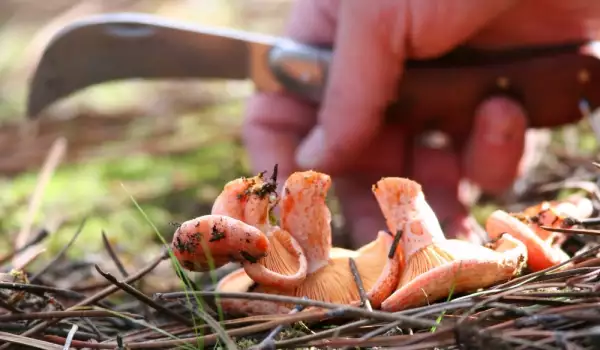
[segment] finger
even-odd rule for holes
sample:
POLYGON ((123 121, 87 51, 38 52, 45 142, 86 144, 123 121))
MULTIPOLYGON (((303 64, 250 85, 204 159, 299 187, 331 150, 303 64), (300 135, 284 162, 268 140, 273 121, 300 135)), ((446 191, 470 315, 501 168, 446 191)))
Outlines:
POLYGON ((338 177, 334 179, 334 188, 335 194, 341 205, 342 214, 345 220, 344 227, 349 236, 347 240, 352 249, 356 249, 374 240, 379 230, 385 230, 386 226, 385 221, 377 202, 371 190, 373 184, 377 182, 381 177, 375 177, 364 174, 356 176, 350 176, 338 177))
POLYGON ((318 45, 321 44, 331 44, 334 39, 337 22, 337 14, 340 0, 300 0, 295 2, 291 10, 290 17, 286 27, 286 35, 301 42, 318 45))
POLYGON ((460 171, 459 158, 452 150, 444 148, 437 149, 435 148, 422 147, 417 145, 412 152, 412 159, 409 176, 422 185, 424 193, 442 224, 455 216, 465 212, 463 206, 459 203, 458 196, 458 190, 461 177, 460 171))
POLYGON ((405 162, 406 136, 404 130, 399 126, 392 126, 379 134, 377 139, 359 152, 353 156, 353 168, 339 176, 334 177, 334 193, 340 202, 343 216, 346 220, 345 228, 349 236, 349 242, 353 248, 357 248, 374 240, 378 231, 386 228, 381 211, 372 192, 372 186, 383 176, 403 176, 405 170, 404 166, 405 162))
POLYGON ((315 119, 316 109, 300 101, 293 96, 282 94, 257 94, 248 101, 246 108, 246 116, 243 127, 243 140, 248 154, 252 169, 254 173, 273 169, 274 165, 278 163, 279 178, 284 179, 295 170, 294 153, 303 135, 309 131, 315 119))
POLYGON ((303 142, 297 154, 297 163, 304 168, 319 168, 323 171, 335 174, 344 159, 365 146, 379 129, 384 109, 393 96, 400 73, 403 56, 401 52, 394 52, 387 44, 391 41, 386 38, 392 34, 393 21, 389 17, 385 24, 378 20, 381 9, 380 3, 367 5, 364 1, 347 0, 341 3, 338 13, 338 23, 335 41, 335 50, 333 54, 324 101, 318 116, 318 125, 303 142))
POLYGON ((519 174, 520 162, 524 152, 526 130, 527 132, 527 119, 525 111, 517 102, 505 97, 493 97, 483 102, 475 112, 474 128, 465 148, 463 160, 463 166, 464 176, 480 186, 483 191, 494 194, 498 194, 510 187, 519 174))
POLYGON ((434 211, 443 229, 445 236, 450 239, 460 239, 469 241, 480 245, 485 240, 485 234, 469 215, 467 208, 459 199, 459 186, 461 178, 459 155, 450 148, 428 148, 418 146, 414 148, 411 169, 411 177, 422 185, 427 201, 434 211))
POLYGON ((514 0, 464 1, 408 1, 386 0, 370 3, 360 0, 346 0, 340 4, 335 47, 330 68, 324 102, 318 116, 318 125, 303 142, 296 156, 297 163, 303 168, 317 168, 329 172, 341 171, 355 152, 366 145, 382 127, 383 113, 395 95, 402 71, 402 63, 406 57, 418 57, 433 56, 451 48, 485 25, 488 21, 514 4, 514 0))
MULTIPOLYGON (((243 142, 248 152, 253 173, 272 169, 275 164, 279 164, 279 170, 280 178, 284 179, 297 168, 294 158, 295 151, 301 140, 310 130, 316 121, 316 109, 293 96, 285 93, 257 93, 249 101, 246 108, 243 129, 243 142)), ((302 0, 296 2, 292 9, 286 30, 286 35, 299 41, 317 44, 332 43, 334 36, 334 15, 338 1, 326 0, 302 0)))

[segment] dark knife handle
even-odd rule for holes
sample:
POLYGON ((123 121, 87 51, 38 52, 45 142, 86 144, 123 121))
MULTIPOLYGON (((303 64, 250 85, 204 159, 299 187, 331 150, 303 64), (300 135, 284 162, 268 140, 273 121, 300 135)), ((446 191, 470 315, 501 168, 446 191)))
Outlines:
MULTIPOLYGON (((443 56, 428 60, 408 61, 398 89, 398 100, 390 107, 387 117, 389 122, 402 123, 410 121, 409 127, 417 129, 440 129, 458 135, 466 135, 472 124, 472 116, 479 103, 487 97, 493 95, 507 95, 521 102, 528 114, 530 127, 553 127, 580 119, 579 103, 584 97, 594 106, 600 106, 600 61, 594 55, 589 42, 576 42, 553 46, 516 48, 493 51, 461 47, 443 56)), ((273 73, 286 89, 314 102, 320 102, 323 96, 332 52, 329 48, 319 48, 287 40, 283 40, 270 51, 269 61, 273 73)), ((357 76, 355 84, 360 84, 360 72, 348 72, 357 76)))

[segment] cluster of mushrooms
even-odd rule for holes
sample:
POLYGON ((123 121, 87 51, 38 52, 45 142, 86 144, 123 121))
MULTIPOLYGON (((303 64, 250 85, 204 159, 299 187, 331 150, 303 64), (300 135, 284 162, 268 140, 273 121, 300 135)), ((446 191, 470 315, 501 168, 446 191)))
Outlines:
MULTIPOLYGON (((293 296, 356 306, 362 304, 356 274, 372 307, 387 311, 395 311, 430 304, 449 295, 473 291, 509 280, 526 266, 534 272, 566 261, 570 257, 559 247, 565 237, 543 230, 540 226, 565 226, 565 217, 582 217, 582 204, 545 202, 515 215, 498 209, 486 221, 486 230, 493 241, 484 246, 457 239, 446 239, 436 216, 426 200, 420 184, 410 179, 397 177, 382 178, 371 188, 386 221, 387 230, 381 230, 374 241, 356 250, 331 247, 331 215, 325 201, 331 185, 331 176, 315 171, 299 171, 287 178, 281 192, 277 194, 276 167, 273 176, 267 179, 263 173, 250 178, 241 178, 228 182, 215 201, 211 213, 185 222, 178 227, 172 241, 173 252, 180 264, 189 271, 206 272, 232 262, 240 263, 242 267, 224 277, 215 288, 222 292, 257 292, 293 296), (279 206, 279 221, 274 217, 273 210, 279 206)), ((220 304, 227 313, 235 315, 290 313, 294 305, 279 302, 233 299, 220 299, 220 304)))

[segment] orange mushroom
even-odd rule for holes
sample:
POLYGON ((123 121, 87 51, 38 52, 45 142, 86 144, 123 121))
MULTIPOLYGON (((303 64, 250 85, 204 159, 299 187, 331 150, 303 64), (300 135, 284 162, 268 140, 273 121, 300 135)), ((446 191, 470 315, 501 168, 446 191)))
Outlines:
POLYGON ((262 172, 255 176, 247 178, 243 177, 228 182, 214 202, 212 207, 211 214, 220 215, 226 215, 232 217, 259 228, 267 223, 270 210, 278 203, 278 197, 276 191, 277 186, 276 182, 277 172, 277 167, 275 167, 271 178, 266 182, 264 178, 265 172, 262 172))
MULTIPOLYGON (((281 226, 297 240, 305 253, 308 264, 307 276, 303 283, 291 290, 257 283, 241 269, 234 272, 222 279, 217 286, 217 291, 228 292, 244 292, 248 291, 304 297, 317 300, 346 304, 357 305, 361 302, 358 287, 350 266, 350 259, 354 259, 362 284, 372 306, 376 308, 393 290, 397 283, 401 269, 401 254, 397 246, 393 249, 393 236, 383 231, 379 232, 377 239, 356 251, 331 247, 331 214, 325 202, 326 196, 332 182, 328 175, 313 171, 305 171, 292 174, 287 180, 282 191, 281 202, 281 226)), ((271 314, 288 312, 295 306, 282 303, 261 301, 227 299, 219 301, 224 310, 234 314, 271 314)))
POLYGON ((540 226, 556 228, 571 228, 573 226, 573 220, 568 219, 580 220, 591 216, 593 209, 593 205, 590 199, 583 197, 572 197, 566 200, 556 201, 544 201, 536 205, 528 207, 520 213, 510 213, 514 216, 525 223, 543 240, 547 243, 555 247, 560 247, 567 238, 565 234, 557 232, 547 231, 540 226))
POLYGON ((264 181, 264 172, 252 178, 241 178, 231 181, 225 185, 223 190, 213 204, 212 214, 220 214, 232 217, 258 228, 268 237, 270 247, 266 255, 254 263, 244 263, 243 267, 246 273, 255 281, 262 284, 276 287, 289 289, 299 285, 306 278, 307 268, 307 260, 301 247, 295 239, 285 230, 269 222, 270 212, 278 202, 279 198, 276 192, 277 167, 275 167, 272 176, 268 181, 264 181))
POLYGON ((541 237, 528 225, 514 216, 502 210, 495 210, 486 221, 486 229, 491 239, 494 239, 508 232, 526 245, 528 253, 527 264, 531 271, 538 271, 560 264, 566 261, 570 258, 559 246, 553 245, 550 240, 545 240, 541 237))
MULTIPOLYGON (((486 229, 492 239, 507 232, 523 242, 528 250, 528 267, 533 273, 565 262, 571 258, 561 247, 566 239, 566 235, 556 232, 546 231, 542 226, 558 228, 569 228, 573 226, 566 218, 582 219, 591 215, 593 211, 592 201, 586 198, 572 197, 566 200, 558 201, 545 201, 525 209, 520 213, 508 213, 502 210, 495 210, 486 221, 486 229)), ((567 268, 568 264, 562 267, 567 268)))
POLYGON ((501 237, 493 244, 493 249, 457 239, 446 239, 436 215, 426 200, 420 184, 407 178, 390 177, 381 179, 372 189, 386 220, 389 230, 401 235, 401 244, 404 252, 405 266, 395 292, 382 302, 381 308, 386 311, 396 311, 412 307, 422 306, 454 293, 460 293, 487 287, 496 283, 508 280, 519 272, 527 256, 527 250, 522 243, 508 234, 501 237))
POLYGON ((268 238, 257 228, 230 217, 221 215, 205 215, 182 223, 175 232, 171 245, 175 256, 184 268, 193 271, 203 272, 220 267, 232 261, 254 263, 266 254, 269 247, 268 238))

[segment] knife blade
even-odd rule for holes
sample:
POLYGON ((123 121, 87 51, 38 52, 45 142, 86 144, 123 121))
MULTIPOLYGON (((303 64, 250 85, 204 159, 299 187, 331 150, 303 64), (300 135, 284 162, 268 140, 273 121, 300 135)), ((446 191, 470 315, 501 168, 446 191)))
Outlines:
MULTIPOLYGON (((85 88, 106 82, 127 79, 218 79, 251 80, 259 91, 288 91, 315 103, 321 102, 326 88, 328 68, 333 54, 332 48, 313 46, 284 38, 231 29, 206 27, 141 13, 109 13, 91 16, 70 23, 55 35, 46 47, 30 81, 27 104, 27 117, 34 118, 53 103, 85 88)), ((600 62, 594 49, 598 44, 592 41, 575 41, 549 46, 513 47, 500 50, 488 50, 460 47, 442 56, 430 59, 407 61, 396 99, 387 112, 388 121, 404 123, 415 129, 441 129, 455 135, 465 135, 471 124, 473 111, 481 100, 492 94, 506 94, 520 101, 528 112, 530 127, 560 125, 579 118, 579 101, 583 96, 593 105, 600 105, 600 62)), ((348 72, 356 75, 356 83, 360 85, 360 72, 348 72)))
POLYGON ((82 89, 105 82, 135 78, 154 79, 158 78, 181 79, 192 78, 245 80, 250 78, 259 89, 269 91, 283 90, 285 83, 290 90, 297 89, 299 94, 313 100, 319 100, 324 83, 323 76, 330 58, 331 52, 281 38, 225 28, 201 27, 152 15, 133 13, 111 13, 91 16, 70 23, 55 35, 44 49, 30 84, 27 108, 28 116, 33 117, 54 102, 82 89), (298 68, 303 70, 297 78, 275 77, 287 69, 290 75, 298 68))

